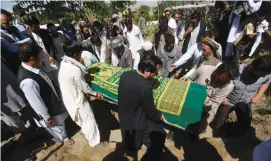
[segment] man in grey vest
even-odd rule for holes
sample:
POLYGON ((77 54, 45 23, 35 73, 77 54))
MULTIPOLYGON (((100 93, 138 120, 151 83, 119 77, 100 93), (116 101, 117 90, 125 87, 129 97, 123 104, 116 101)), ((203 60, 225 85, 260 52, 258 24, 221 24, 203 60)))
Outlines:
POLYGON ((22 63, 19 69, 17 78, 20 88, 23 92, 30 105, 36 113, 33 113, 34 121, 36 122, 37 126, 45 128, 57 141, 62 143, 66 146, 70 146, 75 143, 72 140, 68 139, 65 128, 65 124, 64 122, 67 117, 67 113, 60 99, 61 98, 57 91, 59 91, 45 72, 43 72, 40 68, 42 65, 42 58, 43 52, 42 48, 35 44, 20 46, 18 55, 22 63))

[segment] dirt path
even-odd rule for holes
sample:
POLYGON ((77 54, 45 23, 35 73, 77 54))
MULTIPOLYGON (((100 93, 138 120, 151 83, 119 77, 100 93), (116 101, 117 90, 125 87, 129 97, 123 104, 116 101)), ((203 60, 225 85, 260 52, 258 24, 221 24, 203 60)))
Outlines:
MULTIPOLYGON (((176 134, 176 138, 180 141, 176 143, 172 142, 167 142, 164 152, 168 161, 223 161, 251 161, 253 151, 254 147, 262 141, 267 140, 271 135, 271 100, 266 99, 260 104, 253 106, 253 114, 252 127, 244 134, 238 137, 221 139, 222 138, 215 138, 204 140, 192 140, 188 133, 181 131, 176 134)), ((99 149, 92 148, 87 145, 87 142, 79 131, 71 137, 75 141, 75 145, 69 148, 63 147, 58 143, 55 143, 50 139, 46 141, 47 147, 32 155, 37 158, 34 160, 43 161, 47 160, 50 161, 132 161, 132 157, 124 157, 124 153, 123 150, 119 144, 110 144, 111 147, 99 149)), ((36 144, 35 143, 23 148, 15 148, 4 160, 17 161, 24 160, 23 157, 30 153, 31 146, 41 147, 42 143, 36 144)), ((99 125, 105 127, 102 131, 112 129, 112 125, 108 126, 107 122, 113 122, 109 116, 110 112, 101 111, 102 115, 101 118, 97 117, 97 122, 105 122, 104 125, 99 125)), ((146 150, 144 147, 138 152, 138 161, 140 159, 146 150)), ((69 131, 73 130, 75 127, 70 127, 69 131)), ((108 139, 108 136, 103 136, 103 138, 108 139)))

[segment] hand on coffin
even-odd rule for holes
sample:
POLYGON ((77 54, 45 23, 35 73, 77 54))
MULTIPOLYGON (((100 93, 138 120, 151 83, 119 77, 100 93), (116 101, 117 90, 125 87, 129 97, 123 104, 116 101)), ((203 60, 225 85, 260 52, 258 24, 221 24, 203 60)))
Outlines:
POLYGON ((95 98, 97 100, 102 100, 103 96, 100 94, 98 92, 95 98))

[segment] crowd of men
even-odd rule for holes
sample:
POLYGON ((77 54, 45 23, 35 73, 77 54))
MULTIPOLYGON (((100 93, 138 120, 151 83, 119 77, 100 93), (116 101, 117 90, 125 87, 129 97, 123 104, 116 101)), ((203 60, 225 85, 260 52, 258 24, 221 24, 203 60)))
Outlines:
MULTIPOLYGON (((147 24, 142 11, 137 27, 133 22, 132 15, 119 17, 118 13, 114 13, 110 23, 105 24, 92 19, 89 24, 82 24, 77 32, 73 25, 65 22, 58 27, 51 23, 47 23, 47 29, 40 29, 40 22, 35 16, 27 20, 25 29, 19 29, 12 25, 12 15, 1 8, 1 71, 2 75, 1 84, 1 119, 9 126, 24 129, 26 125, 42 127, 58 141, 67 146, 73 145, 74 141, 67 136, 65 128, 65 119, 69 116, 81 129, 90 146, 95 147, 106 147, 106 143, 100 141, 99 129, 89 101, 94 100, 102 100, 102 95, 94 91, 84 77, 87 73, 86 67, 96 62, 106 63, 123 68, 136 69, 124 73, 120 79, 118 95, 119 118, 123 142, 128 151, 137 151, 144 143, 148 149, 144 157, 145 160, 162 160, 162 151, 167 134, 164 130, 162 122, 164 118, 161 112, 155 108, 152 90, 148 84, 147 79, 158 75, 172 79, 179 79, 196 83, 206 87, 208 96, 204 106, 204 114, 198 134, 200 138, 207 138, 224 133, 228 135, 235 135, 246 131, 251 123, 251 104, 259 102, 261 98, 268 88, 271 81, 271 55, 258 57, 249 64, 242 64, 240 60, 257 55, 263 33, 269 35, 267 16, 268 11, 263 6, 262 1, 253 1, 235 2, 230 14, 222 14, 222 21, 227 21, 224 31, 215 36, 213 31, 209 31, 201 18, 203 14, 195 10, 190 16, 190 20, 184 24, 180 20, 182 14, 179 10, 173 14, 172 8, 166 8, 164 14, 159 20, 159 26, 154 38, 154 44, 144 40, 143 36, 147 34, 147 24), (236 112, 238 121, 236 127, 225 124, 226 118, 232 111, 236 112), (223 35, 227 31, 227 36, 223 35)), ((218 6, 222 13, 229 11, 229 4, 223 3, 218 6)))

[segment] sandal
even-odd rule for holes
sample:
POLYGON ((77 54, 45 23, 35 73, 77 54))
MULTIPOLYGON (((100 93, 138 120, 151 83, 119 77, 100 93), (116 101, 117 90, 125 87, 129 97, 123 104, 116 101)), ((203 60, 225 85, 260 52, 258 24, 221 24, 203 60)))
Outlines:
POLYGON ((102 142, 94 146, 96 148, 104 148, 109 146, 108 143, 109 142, 102 142))
POLYGON ((66 147, 71 147, 75 142, 73 140, 69 139, 65 141, 64 140, 63 145, 66 147))

